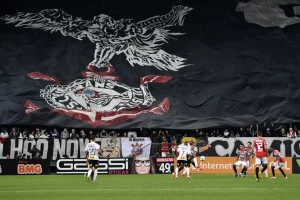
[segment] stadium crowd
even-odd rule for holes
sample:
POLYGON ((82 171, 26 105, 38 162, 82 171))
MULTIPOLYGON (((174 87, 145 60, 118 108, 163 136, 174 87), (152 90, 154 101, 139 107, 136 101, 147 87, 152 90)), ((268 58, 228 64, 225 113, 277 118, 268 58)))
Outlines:
POLYGON ((34 128, 30 127, 8 127, 1 130, 0 135, 0 142, 3 142, 8 139, 14 139, 21 138, 30 140, 44 138, 70 139, 89 138, 94 134, 97 138, 116 137, 151 137, 153 143, 160 143, 166 140, 169 144, 173 141, 179 143, 182 137, 221 137, 225 138, 244 137, 256 137, 256 133, 258 130, 262 131, 264 137, 285 137, 296 138, 300 133, 300 129, 298 129, 298 125, 286 124, 280 124, 276 126, 271 122, 259 125, 252 125, 248 127, 240 128, 215 128, 196 130, 170 130, 150 129, 144 128, 128 130, 121 130, 81 129, 63 128, 63 129, 47 127, 34 128))

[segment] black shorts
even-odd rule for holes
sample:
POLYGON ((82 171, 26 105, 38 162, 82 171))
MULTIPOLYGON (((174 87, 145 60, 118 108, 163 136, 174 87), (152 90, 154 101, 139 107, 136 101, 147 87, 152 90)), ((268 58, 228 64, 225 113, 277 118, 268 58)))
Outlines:
POLYGON ((193 160, 193 156, 188 156, 187 160, 187 164, 190 165, 191 164, 193 160))
POLYGON ((88 160, 89 166, 89 168, 94 167, 96 169, 97 169, 99 165, 99 161, 97 160, 88 160))
POLYGON ((184 165, 186 165, 187 161, 185 160, 177 160, 177 165, 179 166, 183 164, 184 165))

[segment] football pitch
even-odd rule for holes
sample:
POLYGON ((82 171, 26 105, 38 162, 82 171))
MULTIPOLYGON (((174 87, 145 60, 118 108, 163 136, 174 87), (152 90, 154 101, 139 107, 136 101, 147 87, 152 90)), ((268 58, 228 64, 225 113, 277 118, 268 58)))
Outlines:
POLYGON ((50 200, 74 200, 93 199, 130 200, 135 199, 142 200, 147 199, 151 200, 156 199, 160 200, 169 199, 173 200, 180 199, 197 199, 220 200, 229 200, 233 199, 254 200, 263 199, 290 200, 299 199, 300 195, 300 175, 289 175, 288 179, 284 179, 281 174, 278 174, 277 179, 262 178, 260 182, 255 181, 254 174, 244 178, 239 177, 235 179, 233 175, 228 175, 192 174, 190 181, 181 177, 177 180, 172 178, 171 175, 98 175, 97 182, 86 182, 83 175, 56 175, 34 176, 0 176, 0 192, 1 200, 29 199, 50 200))

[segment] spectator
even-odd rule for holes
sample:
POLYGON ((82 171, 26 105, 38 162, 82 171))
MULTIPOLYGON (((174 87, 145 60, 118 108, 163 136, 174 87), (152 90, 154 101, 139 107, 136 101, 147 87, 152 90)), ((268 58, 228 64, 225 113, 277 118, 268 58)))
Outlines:
POLYGON ((55 139, 53 138, 59 138, 60 134, 59 136, 59 133, 56 128, 54 128, 51 134, 51 138, 55 139))
POLYGON ((266 131, 266 135, 264 136, 268 137, 272 137, 271 129, 269 128, 267 128, 266 131))
POLYGON ((286 137, 287 136, 285 132, 285 129, 283 128, 281 128, 281 137, 286 137))
POLYGON ((32 131, 29 135, 28 140, 33 140, 35 137, 35 131, 32 131))
POLYGON ((0 142, 3 143, 7 140, 8 137, 9 139, 9 135, 7 131, 5 130, 1 132, 0 135, 0 142))
MULTIPOLYGON (((94 135, 92 130, 90 130, 89 132, 89 136, 90 138, 93 134, 94 135)), ((96 135, 97 139, 99 137, 99 133, 97 133, 96 135)))
POLYGON ((117 137, 117 133, 115 131, 111 131, 108 135, 108 137, 117 137))
POLYGON ((68 139, 70 135, 67 129, 65 127, 63 131, 61 134, 61 139, 68 139))
MULTIPOLYGON (((247 130, 246 130, 242 128, 240 128, 240 137, 247 137, 247 130)), ((248 128, 248 130, 249 130, 249 129, 248 128)))
POLYGON ((12 131, 9 135, 9 139, 17 139, 18 138, 18 134, 15 128, 12 128, 12 131))
POLYGON ((165 138, 161 144, 161 155, 162 157, 166 157, 166 155, 169 151, 169 144, 165 138))
POLYGON ((231 131, 230 136, 232 138, 236 137, 235 136, 234 131, 231 131))
POLYGON ((36 145, 33 145, 33 148, 28 152, 32 154, 32 159, 36 159, 40 158, 41 154, 41 151, 38 149, 37 149, 36 145))
POLYGON ((293 128, 289 128, 289 132, 287 133, 287 137, 290 138, 296 138, 297 136, 296 131, 293 131, 293 128))
POLYGON ((225 129, 223 137, 225 138, 229 138, 230 136, 230 134, 227 129, 225 129))
POLYGON ((40 139, 45 139, 49 138, 48 135, 47 136, 45 131, 42 131, 40 137, 40 139))
POLYGON ((235 136, 236 137, 240 137, 240 133, 238 131, 235 136))
POLYGON ((175 142, 175 146, 176 145, 177 139, 175 135, 173 135, 171 139, 171 143, 175 142))
POLYGON ((210 137, 215 137, 216 133, 215 130, 213 130, 210 135, 210 137))
POLYGON ((87 135, 86 135, 84 130, 81 130, 80 135, 81 138, 86 138, 87 135))
POLYGON ((107 136, 108 135, 106 130, 102 130, 100 134, 101 139, 102 138, 106 138, 107 136))
POLYGON ((132 130, 128 132, 127 136, 129 137, 133 137, 133 138, 137 137, 137 135, 136 131, 132 130))
POLYGON ((24 131, 19 133, 19 139, 21 139, 25 138, 26 140, 26 130, 24 130, 24 131))
POLYGON ((78 136, 80 135, 76 134, 75 129, 72 129, 71 133, 70 134, 70 138, 73 139, 77 139, 80 137, 78 136))
POLYGON ((176 145, 176 141, 172 141, 172 144, 170 149, 171 155, 175 157, 176 155, 176 147, 177 149, 176 145))

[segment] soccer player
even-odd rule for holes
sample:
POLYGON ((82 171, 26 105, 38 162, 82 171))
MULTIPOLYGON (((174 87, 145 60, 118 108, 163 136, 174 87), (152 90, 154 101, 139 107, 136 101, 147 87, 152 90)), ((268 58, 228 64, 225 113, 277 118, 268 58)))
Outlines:
POLYGON ((248 155, 248 151, 242 143, 240 146, 240 150, 238 151, 237 162, 233 165, 233 169, 235 173, 235 177, 238 177, 238 175, 236 167, 241 166, 242 166, 242 170, 241 174, 244 174, 244 178, 246 177, 246 173, 248 165, 247 166, 248 155))
POLYGON ((191 151, 191 155, 188 160, 188 164, 190 165, 191 163, 197 170, 198 172, 201 169, 199 165, 198 167, 197 161, 196 154, 198 151, 198 149, 196 145, 193 140, 190 141, 191 151))
POLYGON ((96 136, 92 135, 91 138, 91 142, 87 144, 86 148, 85 149, 87 162, 89 167, 89 170, 87 176, 87 180, 89 183, 90 179, 91 173, 94 172, 93 180, 94 182, 96 181, 97 173, 97 169, 99 165, 99 158, 98 154, 102 153, 101 152, 100 147, 100 145, 95 142, 96 140, 96 136))
POLYGON ((288 178, 287 177, 285 173, 282 168, 284 167, 285 160, 279 151, 274 148, 274 146, 270 146, 269 150, 271 153, 272 151, 275 158, 276 156, 276 159, 272 165, 271 167, 272 171, 272 175, 271 179, 275 179, 276 178, 275 173, 275 169, 279 169, 279 171, 283 174, 284 178, 288 178))
POLYGON ((259 173, 261 177, 263 175, 261 175, 267 168, 267 162, 268 164, 267 157, 267 150, 268 152, 266 140, 262 138, 262 133, 263 132, 259 131, 257 133, 257 139, 255 139, 253 143, 254 145, 256 160, 255 162, 256 166, 255 173, 256 171, 256 181, 259 182, 260 180, 259 175, 259 173), (262 172, 259 172, 259 168, 261 164, 263 167, 261 171, 262 172))
POLYGON ((175 175, 176 180, 178 178, 178 174, 180 166, 184 166, 185 170, 186 174, 187 172, 187 176, 190 180, 189 172, 189 168, 187 168, 187 158, 189 154, 190 156, 191 152, 191 148, 187 141, 185 141, 183 145, 179 145, 177 150, 179 154, 177 158, 177 165, 175 175))

